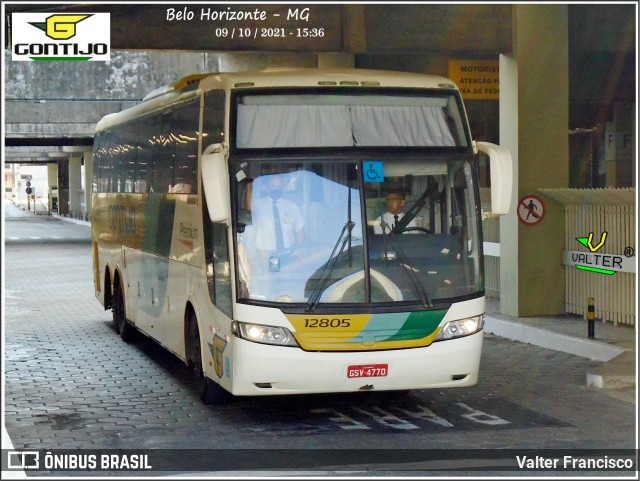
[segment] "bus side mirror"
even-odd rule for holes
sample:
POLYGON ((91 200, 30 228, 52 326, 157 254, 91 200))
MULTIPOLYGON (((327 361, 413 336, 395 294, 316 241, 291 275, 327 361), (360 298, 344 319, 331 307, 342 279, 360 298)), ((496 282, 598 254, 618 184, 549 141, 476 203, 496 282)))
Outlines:
POLYGON ((203 188, 210 218, 212 222, 225 222, 229 221, 231 217, 230 206, 230 201, 229 178, 224 146, 218 143, 207 146, 202 154, 201 161, 203 188))
POLYGON ((511 155, 507 149, 491 143, 478 141, 476 144, 478 150, 484 153, 489 157, 490 165, 491 189, 491 214, 496 215, 500 215, 507 214, 510 209, 513 179, 511 155))

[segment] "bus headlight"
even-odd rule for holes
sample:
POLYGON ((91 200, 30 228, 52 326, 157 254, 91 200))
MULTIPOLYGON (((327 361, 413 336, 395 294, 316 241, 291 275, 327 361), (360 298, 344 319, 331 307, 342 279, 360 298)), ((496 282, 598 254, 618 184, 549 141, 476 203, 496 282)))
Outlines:
POLYGON ((484 322, 484 315, 483 315, 473 317, 459 320, 450 321, 446 323, 438 334, 435 340, 436 341, 446 340, 465 336, 476 333, 482 329, 484 322))
POLYGON ((297 347, 299 346, 295 339, 289 330, 284 327, 245 323, 234 321, 232 324, 232 333, 237 336, 248 341, 265 344, 284 346, 290 346, 297 347))

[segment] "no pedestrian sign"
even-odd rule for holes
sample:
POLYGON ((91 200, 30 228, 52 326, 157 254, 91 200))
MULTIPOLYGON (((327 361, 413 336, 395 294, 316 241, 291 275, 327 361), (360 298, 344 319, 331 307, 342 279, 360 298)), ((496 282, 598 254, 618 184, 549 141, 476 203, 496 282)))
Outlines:
POLYGON ((518 204, 518 216, 520 221, 527 225, 536 225, 544 218, 545 212, 545 206, 541 199, 532 195, 522 197, 518 204))

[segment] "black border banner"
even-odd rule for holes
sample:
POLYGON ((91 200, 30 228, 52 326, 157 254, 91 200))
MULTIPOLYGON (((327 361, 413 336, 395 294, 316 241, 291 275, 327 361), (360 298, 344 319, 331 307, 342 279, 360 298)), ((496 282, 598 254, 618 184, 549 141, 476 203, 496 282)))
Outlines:
POLYGON ((215 449, 91 450, 6 450, 2 449, 2 471, 24 471, 34 475, 40 472, 145 472, 165 472, 286 471, 305 470, 350 471, 356 470, 371 471, 484 471, 613 472, 630 473, 638 470, 638 449, 479 449, 475 450, 435 449, 215 449))

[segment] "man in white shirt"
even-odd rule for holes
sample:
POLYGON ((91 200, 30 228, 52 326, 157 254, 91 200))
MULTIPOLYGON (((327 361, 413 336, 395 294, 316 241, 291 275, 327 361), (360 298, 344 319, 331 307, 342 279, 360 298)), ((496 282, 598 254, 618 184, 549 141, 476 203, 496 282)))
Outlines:
MULTIPOLYGON (((374 225, 374 234, 388 234, 392 233, 395 226, 404 216, 402 210, 405 204, 405 194, 400 190, 390 190, 387 195, 386 200, 387 208, 387 212, 377 218, 374 225)), ((405 228, 417 227, 415 219, 411 219, 405 228)))
POLYGON ((299 249, 305 242, 305 222, 297 203, 282 197, 285 181, 285 174, 275 174, 254 180, 254 188, 259 192, 258 197, 252 197, 250 216, 252 222, 246 225, 239 237, 238 245, 239 267, 242 284, 241 295, 255 299, 272 301, 289 294, 291 280, 289 275, 280 275, 285 265, 299 261, 300 253, 299 249))
POLYGON ((261 198, 256 204, 253 211, 254 227, 257 231, 256 240, 256 246, 260 249, 266 251, 280 251, 301 245, 304 240, 304 220, 298 207, 294 202, 281 197, 284 186, 282 175, 273 175, 268 178, 266 185, 266 196, 261 198))

